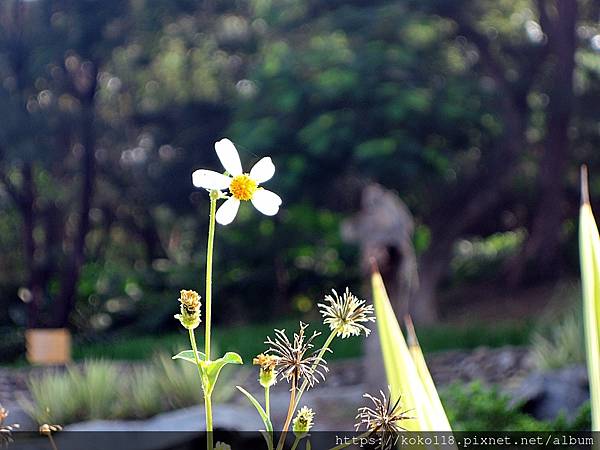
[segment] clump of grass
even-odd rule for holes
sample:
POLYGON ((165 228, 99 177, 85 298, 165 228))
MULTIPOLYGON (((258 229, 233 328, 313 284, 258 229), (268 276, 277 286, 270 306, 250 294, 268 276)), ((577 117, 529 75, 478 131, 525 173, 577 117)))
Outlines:
POLYGON ((173 409, 186 407, 200 403, 203 398, 202 391, 200 388, 196 368, 190 365, 177 364, 171 357, 163 353, 154 356, 153 365, 159 374, 158 379, 159 390, 164 394, 169 407, 173 409))
POLYGON ((160 377, 154 366, 134 367, 129 380, 128 390, 131 402, 118 414, 123 417, 140 418, 150 417, 163 409, 163 401, 160 388, 160 377))
POLYGON ((532 338, 531 353, 534 365, 541 370, 548 370, 561 368, 569 365, 585 363, 585 345, 584 340, 582 318, 580 313, 576 311, 570 311, 561 318, 549 329, 536 332, 532 338))
MULTIPOLYGON (((196 405, 202 400, 202 393, 194 366, 181 366, 165 354, 159 353, 153 357, 148 364, 130 367, 106 360, 87 360, 79 367, 73 366, 63 370, 57 369, 45 372, 41 375, 32 375, 27 382, 32 400, 21 399, 21 407, 38 423, 54 423, 67 424, 81 421, 99 419, 143 419, 165 411, 196 405)), ((232 388, 215 390, 213 397, 216 402, 226 401, 232 395, 232 388)))

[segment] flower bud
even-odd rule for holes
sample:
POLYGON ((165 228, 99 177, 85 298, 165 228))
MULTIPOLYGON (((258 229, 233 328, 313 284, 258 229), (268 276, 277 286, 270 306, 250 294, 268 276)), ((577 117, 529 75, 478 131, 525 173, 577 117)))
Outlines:
POLYGON ((293 420, 293 424, 292 428, 294 433, 297 438, 302 438, 309 432, 313 425, 314 413, 309 407, 303 406, 298 412, 295 419, 293 420))
POLYGON ((215 450, 231 450, 231 448, 228 444, 221 442, 217 442, 215 446, 215 450))
POLYGON ((260 366, 259 378, 259 382, 265 389, 275 384, 277 380, 277 371, 275 370, 278 360, 277 356, 271 355, 266 355, 261 353, 257 357, 253 359, 253 364, 260 366))
POLYGON ((179 320, 183 327, 189 330, 197 328, 200 323, 200 297, 198 293, 192 290, 181 290, 179 299, 180 303, 180 314, 175 315, 174 317, 179 320))

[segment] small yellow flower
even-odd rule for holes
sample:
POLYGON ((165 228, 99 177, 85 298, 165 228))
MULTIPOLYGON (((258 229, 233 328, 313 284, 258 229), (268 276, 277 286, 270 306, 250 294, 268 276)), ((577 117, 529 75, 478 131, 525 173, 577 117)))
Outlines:
POLYGON ((269 371, 273 370, 276 366, 279 359, 277 356, 271 355, 266 355, 262 353, 256 356, 258 357, 253 358, 253 365, 260 365, 261 369, 269 371))
POLYGON ((266 388, 274 385, 277 381, 277 372, 275 369, 279 360, 278 356, 271 355, 267 355, 262 353, 253 359, 253 364, 260 366, 259 381, 261 385, 266 388))
POLYGON ((200 309, 201 305, 200 301, 200 297, 198 293, 192 290, 181 290, 179 299, 180 305, 180 314, 175 315, 174 317, 179 320, 183 327, 190 330, 197 328, 200 323, 200 309))
POLYGON ((313 425, 314 416, 314 412, 309 407, 303 406, 298 412, 293 422, 292 428, 295 435, 299 438, 303 437, 309 432, 313 425))

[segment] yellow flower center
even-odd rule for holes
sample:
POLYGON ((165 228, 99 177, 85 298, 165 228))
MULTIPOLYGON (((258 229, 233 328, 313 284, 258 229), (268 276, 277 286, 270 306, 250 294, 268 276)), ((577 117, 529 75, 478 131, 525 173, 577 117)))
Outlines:
POLYGON ((250 200, 257 189, 258 186, 256 182, 246 174, 242 174, 234 177, 230 184, 229 189, 231 193, 235 198, 239 200, 246 201, 250 200))

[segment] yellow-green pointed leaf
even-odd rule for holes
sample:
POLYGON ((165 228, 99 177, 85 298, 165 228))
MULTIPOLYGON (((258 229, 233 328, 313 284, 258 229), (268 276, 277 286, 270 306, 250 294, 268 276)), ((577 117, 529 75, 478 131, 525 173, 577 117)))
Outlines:
POLYGON ((579 237, 584 319, 584 324, 586 341, 587 361, 592 412, 592 431, 600 431, 600 239, 597 226, 590 206, 587 185, 587 173, 582 169, 582 203, 580 211, 579 237))
POLYGON ((379 273, 375 272, 372 277, 373 301, 375 308, 379 335, 387 378, 394 398, 401 397, 404 410, 411 410, 411 414, 414 419, 403 421, 402 426, 410 431, 452 431, 442 407, 438 408, 433 404, 403 335, 391 305, 382 279, 379 273))
MULTIPOLYGON (((269 433, 273 432, 272 424, 270 419, 262 406, 256 398, 246 390, 240 386, 235 387, 246 396, 250 402, 255 408, 259 414, 265 426, 265 431, 269 433)), ((269 439, 267 439, 267 444, 269 445, 269 439)))
POLYGON ((211 395, 219 375, 223 367, 228 364, 243 364, 243 361, 240 355, 234 352, 227 352, 224 356, 213 361, 201 361, 200 365, 203 372, 207 377, 208 385, 205 389, 208 395, 211 395))

